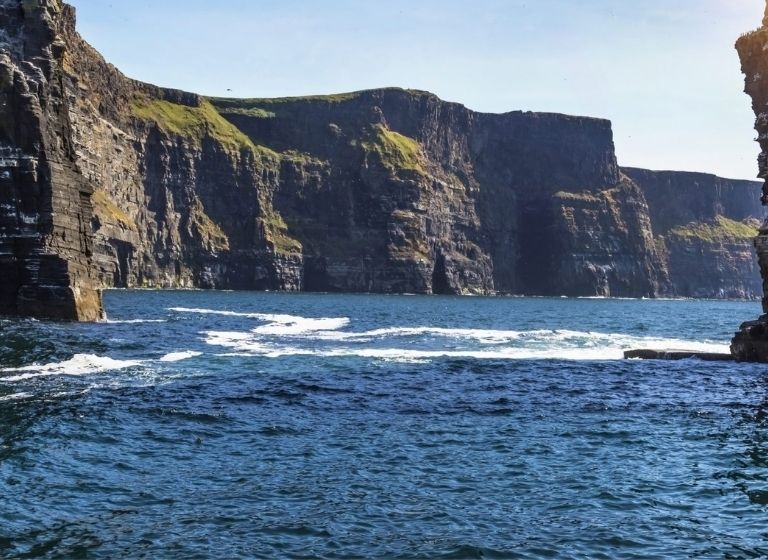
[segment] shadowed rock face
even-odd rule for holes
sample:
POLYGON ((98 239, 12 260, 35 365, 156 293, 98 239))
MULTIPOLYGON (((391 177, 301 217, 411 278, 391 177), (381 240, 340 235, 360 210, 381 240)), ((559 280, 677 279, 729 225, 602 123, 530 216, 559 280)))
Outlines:
POLYGON ((675 295, 685 297, 756 299, 762 296, 762 285, 753 241, 764 212, 755 193, 760 183, 723 179, 709 174, 662 171, 658 172, 624 167, 624 172, 642 188, 646 198, 656 243, 660 248, 675 295))
POLYGON ((79 172, 71 139, 73 132, 65 100, 67 96, 62 60, 64 48, 59 39, 63 7, 59 2, 42 2, 1 0, 0 5, 0 313, 63 319, 96 320, 102 316, 101 299, 94 276, 91 196, 93 187, 79 172))
MULTIPOLYGON (((756 119, 755 128, 758 133, 758 141, 762 150, 758 158, 759 170, 759 177, 764 180, 768 179, 768 5, 766 15, 760 28, 744 35, 735 44, 742 62, 742 70, 745 76, 745 92, 751 97, 756 119)), ((766 314, 755 321, 744 323, 733 340, 731 350, 736 358, 743 361, 753 361, 768 362, 768 220, 761 226, 759 235, 755 241, 763 283, 763 309, 766 314)), ((762 188, 763 195, 761 199, 764 205, 768 204, 768 180, 762 188)))
POLYGON ((23 74, 25 83, 42 82, 34 66, 51 75, 28 96, 14 78, 0 79, 0 90, 12 83, 14 110, 1 105, 4 152, 0 153, 0 174, 14 185, 2 191, 0 250, 23 272, 28 254, 41 263, 36 274, 15 272, 0 279, 0 311, 33 314, 43 285, 72 294, 72 318, 93 318, 80 312, 94 285, 282 290, 653 297, 658 295, 752 297, 758 288, 745 279, 756 264, 749 250, 750 222, 760 215, 759 204, 743 196, 751 185, 702 175, 619 169, 608 120, 537 113, 480 114, 425 92, 385 89, 330 96, 282 99, 211 99, 128 80, 76 34, 73 9, 52 0, 0 0, 4 65, 23 74), (686 211, 669 211, 665 188, 686 211), (22 241, 33 229, 40 246, 22 241))

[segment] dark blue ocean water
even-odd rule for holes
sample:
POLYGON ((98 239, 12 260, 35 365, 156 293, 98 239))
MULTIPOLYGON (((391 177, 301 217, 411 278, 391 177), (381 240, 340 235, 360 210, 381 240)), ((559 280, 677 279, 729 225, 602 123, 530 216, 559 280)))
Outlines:
POLYGON ((758 304, 737 302, 457 298, 116 291, 105 294, 110 323, 90 326, 0 319, 0 557, 7 558, 684 558, 757 558, 768 554, 768 366, 696 362, 662 363, 617 360, 625 347, 724 349, 737 324, 760 314, 758 304))

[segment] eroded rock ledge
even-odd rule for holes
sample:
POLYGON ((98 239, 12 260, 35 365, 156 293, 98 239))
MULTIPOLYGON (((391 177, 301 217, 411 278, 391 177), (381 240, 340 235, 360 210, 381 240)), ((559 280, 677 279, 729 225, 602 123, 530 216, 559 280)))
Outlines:
POLYGON ((762 292, 750 241, 763 214, 751 192, 755 184, 696 174, 623 169, 617 165, 610 122, 601 119, 537 113, 481 114, 422 91, 384 89, 329 96, 280 99, 212 99, 129 80, 76 34, 74 9, 55 0, 0 0, 0 267, 0 313, 92 319, 101 313, 96 287, 184 287, 279 290, 650 297, 754 297, 762 292))

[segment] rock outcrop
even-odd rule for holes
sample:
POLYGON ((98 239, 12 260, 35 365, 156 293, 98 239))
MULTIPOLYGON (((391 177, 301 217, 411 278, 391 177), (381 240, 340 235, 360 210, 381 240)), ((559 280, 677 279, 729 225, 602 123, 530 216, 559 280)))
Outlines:
MULTIPOLYGON (((761 151, 758 161, 760 178, 766 181, 763 187, 761 201, 768 206, 768 5, 761 28, 744 35, 737 41, 736 47, 740 57, 746 85, 745 91, 751 98, 756 120, 755 126, 761 151)), ((732 341, 731 351, 738 360, 768 362, 768 219, 760 228, 758 237, 755 241, 763 283, 763 310, 765 314, 756 320, 744 323, 732 341)))
POLYGON ((0 258, 14 264, 0 277, 0 312, 43 315, 54 295, 70 307, 47 315, 76 318, 97 318, 100 308, 94 287, 186 287, 278 290, 651 297, 660 296, 753 297, 759 289, 754 258, 747 248, 760 207, 745 194, 755 185, 702 175, 622 169, 617 165, 610 122, 601 119, 537 113, 481 114, 422 91, 383 89, 331 96, 279 99, 212 99, 129 80, 77 35, 73 9, 54 0, 0 0, 0 62, 3 103, 0 107, 1 145, 0 258))

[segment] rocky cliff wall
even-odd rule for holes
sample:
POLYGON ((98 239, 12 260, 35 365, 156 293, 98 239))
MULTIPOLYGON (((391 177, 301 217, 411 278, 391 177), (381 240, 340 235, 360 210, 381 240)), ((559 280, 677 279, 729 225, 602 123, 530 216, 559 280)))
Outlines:
MULTIPOLYGON (((742 202, 742 184, 690 174, 667 174, 619 169, 608 120, 537 113, 481 114, 422 91, 384 89, 331 96, 279 99, 212 99, 129 80, 108 63, 76 33, 74 9, 53 0, 0 0, 4 9, 0 29, 25 39, 6 41, 8 63, 24 69, 38 59, 19 45, 39 35, 16 21, 32 13, 46 26, 51 72, 44 94, 36 95, 42 141, 23 137, 26 125, 8 133, 15 187, 2 190, 16 236, 52 220, 53 252, 67 272, 53 279, 31 278, 29 286, 120 286, 467 294, 509 293, 547 295, 652 297, 662 295, 751 296, 749 285, 735 281, 749 264, 740 260, 751 210, 742 202), (39 169, 50 169, 29 201, 20 182, 32 165, 22 155, 29 153, 39 169), (685 211, 668 211, 662 191, 667 187, 685 211)), ((16 254, 37 254, 46 250, 14 241, 16 254)), ((4 274, 1 284, 23 293, 13 274, 4 274)), ((14 108, 3 123, 22 118, 14 108)), ((0 297, 3 302, 16 302, 9 293, 0 297)), ((31 291, 26 301, 41 301, 31 291)))
MULTIPOLYGON (((308 266, 307 288, 452 293, 523 293, 541 289, 542 278, 557 293, 569 293, 571 284, 552 275, 565 247, 554 243, 547 255, 540 252, 537 215, 551 213, 553 196, 562 189, 597 191, 613 188, 620 180, 608 121, 548 114, 520 113, 489 115, 475 113, 458 104, 447 103, 428 93, 390 89, 328 97, 269 100, 212 100, 220 113, 257 143, 281 153, 291 153, 325 162, 331 172, 313 193, 282 180, 274 197, 275 209, 285 219, 290 233, 301 243, 308 266), (348 278, 348 269, 373 268, 366 281, 348 278), (344 270, 338 267, 339 258, 345 260, 344 270)), ((633 277, 629 283, 644 281, 633 277)))
MULTIPOLYGON (((745 92, 751 97, 754 112, 756 116, 755 128, 758 134, 757 140, 762 148, 758 159, 759 177, 767 181, 763 185, 761 201, 764 205, 768 204, 768 4, 765 17, 760 28, 741 37, 736 44, 745 78, 745 92)), ((744 323, 731 344, 731 352, 738 360, 768 362, 768 220, 762 224, 755 243, 757 251, 763 283, 763 309, 766 314, 756 320, 744 323)))
POLYGON ((43 317, 94 320, 102 316, 101 300, 94 275, 91 195, 94 187, 78 172, 72 139, 73 129, 69 117, 62 59, 65 47, 61 40, 60 25, 65 7, 58 1, 0 0, 0 313, 43 317))
POLYGON ((762 284, 753 241, 764 213, 756 193, 760 187, 758 182, 725 179, 707 174, 622 168, 623 172, 641 187, 648 204, 649 213, 656 244, 661 250, 674 295, 679 297, 730 298, 758 299, 762 294, 762 284))

